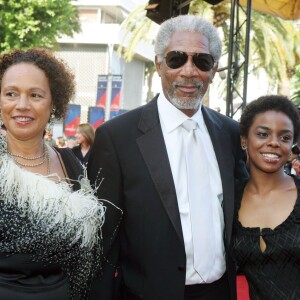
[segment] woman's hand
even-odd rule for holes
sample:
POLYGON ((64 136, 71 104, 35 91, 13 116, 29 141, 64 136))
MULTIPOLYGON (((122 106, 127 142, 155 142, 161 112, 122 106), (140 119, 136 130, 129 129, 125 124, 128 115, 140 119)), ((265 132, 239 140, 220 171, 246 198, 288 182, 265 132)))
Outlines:
POLYGON ((292 163, 292 167, 295 171, 297 176, 300 177, 300 161, 297 159, 293 159, 292 163))

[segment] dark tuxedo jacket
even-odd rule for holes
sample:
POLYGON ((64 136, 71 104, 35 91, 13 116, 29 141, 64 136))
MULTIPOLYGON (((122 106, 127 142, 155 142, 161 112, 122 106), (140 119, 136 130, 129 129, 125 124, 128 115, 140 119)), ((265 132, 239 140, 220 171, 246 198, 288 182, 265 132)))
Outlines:
MULTIPOLYGON (((112 239, 109 232, 112 228, 116 228, 120 218, 107 212, 103 233, 105 241, 105 252, 108 262, 104 267, 102 280, 97 286, 101 296, 93 299, 109 300, 112 296, 113 286, 119 278, 121 281, 122 299, 173 300, 183 300, 184 296, 186 260, 183 236, 175 188, 158 115, 157 97, 150 103, 110 120, 97 129, 95 140, 88 165, 88 174, 93 183, 99 171, 103 181, 98 191, 98 196, 108 200, 123 209, 123 217, 117 237, 112 239), (114 277, 117 264, 119 277, 114 277)), ((208 108, 202 106, 202 111, 215 151, 221 175, 223 191, 223 206, 225 221, 225 227, 224 238, 226 251, 228 252, 231 236, 234 207, 234 178, 242 178, 247 176, 243 155, 241 148, 237 122, 208 108)), ((232 299, 235 299, 235 267, 227 255, 227 271, 232 293, 232 299)))

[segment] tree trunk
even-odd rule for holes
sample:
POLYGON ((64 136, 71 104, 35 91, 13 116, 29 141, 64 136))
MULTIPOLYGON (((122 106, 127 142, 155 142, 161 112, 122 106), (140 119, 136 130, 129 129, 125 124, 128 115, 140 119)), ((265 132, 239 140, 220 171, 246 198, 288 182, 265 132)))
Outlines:
POLYGON ((290 97, 290 80, 287 78, 286 78, 282 79, 282 80, 278 82, 278 94, 283 95, 289 97, 290 97))

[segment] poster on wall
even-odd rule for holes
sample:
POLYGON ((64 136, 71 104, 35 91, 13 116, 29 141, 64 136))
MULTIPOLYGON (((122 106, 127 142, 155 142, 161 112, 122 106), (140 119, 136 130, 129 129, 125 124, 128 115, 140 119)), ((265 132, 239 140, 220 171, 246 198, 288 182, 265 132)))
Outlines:
POLYGON ((111 102, 111 111, 119 110, 120 108, 121 89, 122 87, 122 75, 113 75, 112 79, 112 83, 111 102))
POLYGON ((97 93, 96 106, 98 107, 102 107, 104 110, 106 105, 107 90, 107 86, 108 76, 106 75, 98 75, 97 88, 97 93))
MULTIPOLYGON (((111 111, 115 111, 120 109, 120 103, 122 84, 122 75, 113 75, 112 77, 111 94, 111 104, 110 109, 111 111)), ((100 107, 104 109, 105 109, 106 105, 107 90, 108 82, 108 75, 98 75, 97 88, 97 92, 96 107, 100 107)))
POLYGON ((88 116, 88 121, 93 127, 95 129, 101 125, 104 121, 105 116, 105 112, 104 108, 100 107, 89 107, 88 116))
POLYGON ((76 129, 80 123, 80 119, 81 107, 80 105, 73 104, 69 104, 64 125, 64 134, 67 136, 74 136, 76 132, 76 129))

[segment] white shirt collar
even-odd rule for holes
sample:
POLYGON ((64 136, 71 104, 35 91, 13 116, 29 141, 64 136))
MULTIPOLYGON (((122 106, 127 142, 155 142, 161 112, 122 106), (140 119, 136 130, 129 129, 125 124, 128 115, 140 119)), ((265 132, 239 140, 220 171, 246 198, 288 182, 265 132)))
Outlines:
POLYGON ((174 106, 171 102, 167 100, 163 93, 160 93, 157 100, 159 117, 161 122, 163 123, 166 129, 167 133, 169 133, 178 127, 185 121, 188 119, 192 119, 197 122, 200 128, 204 125, 204 122, 202 113, 201 108, 202 105, 201 102, 198 111, 191 117, 189 117, 181 111, 174 106))

